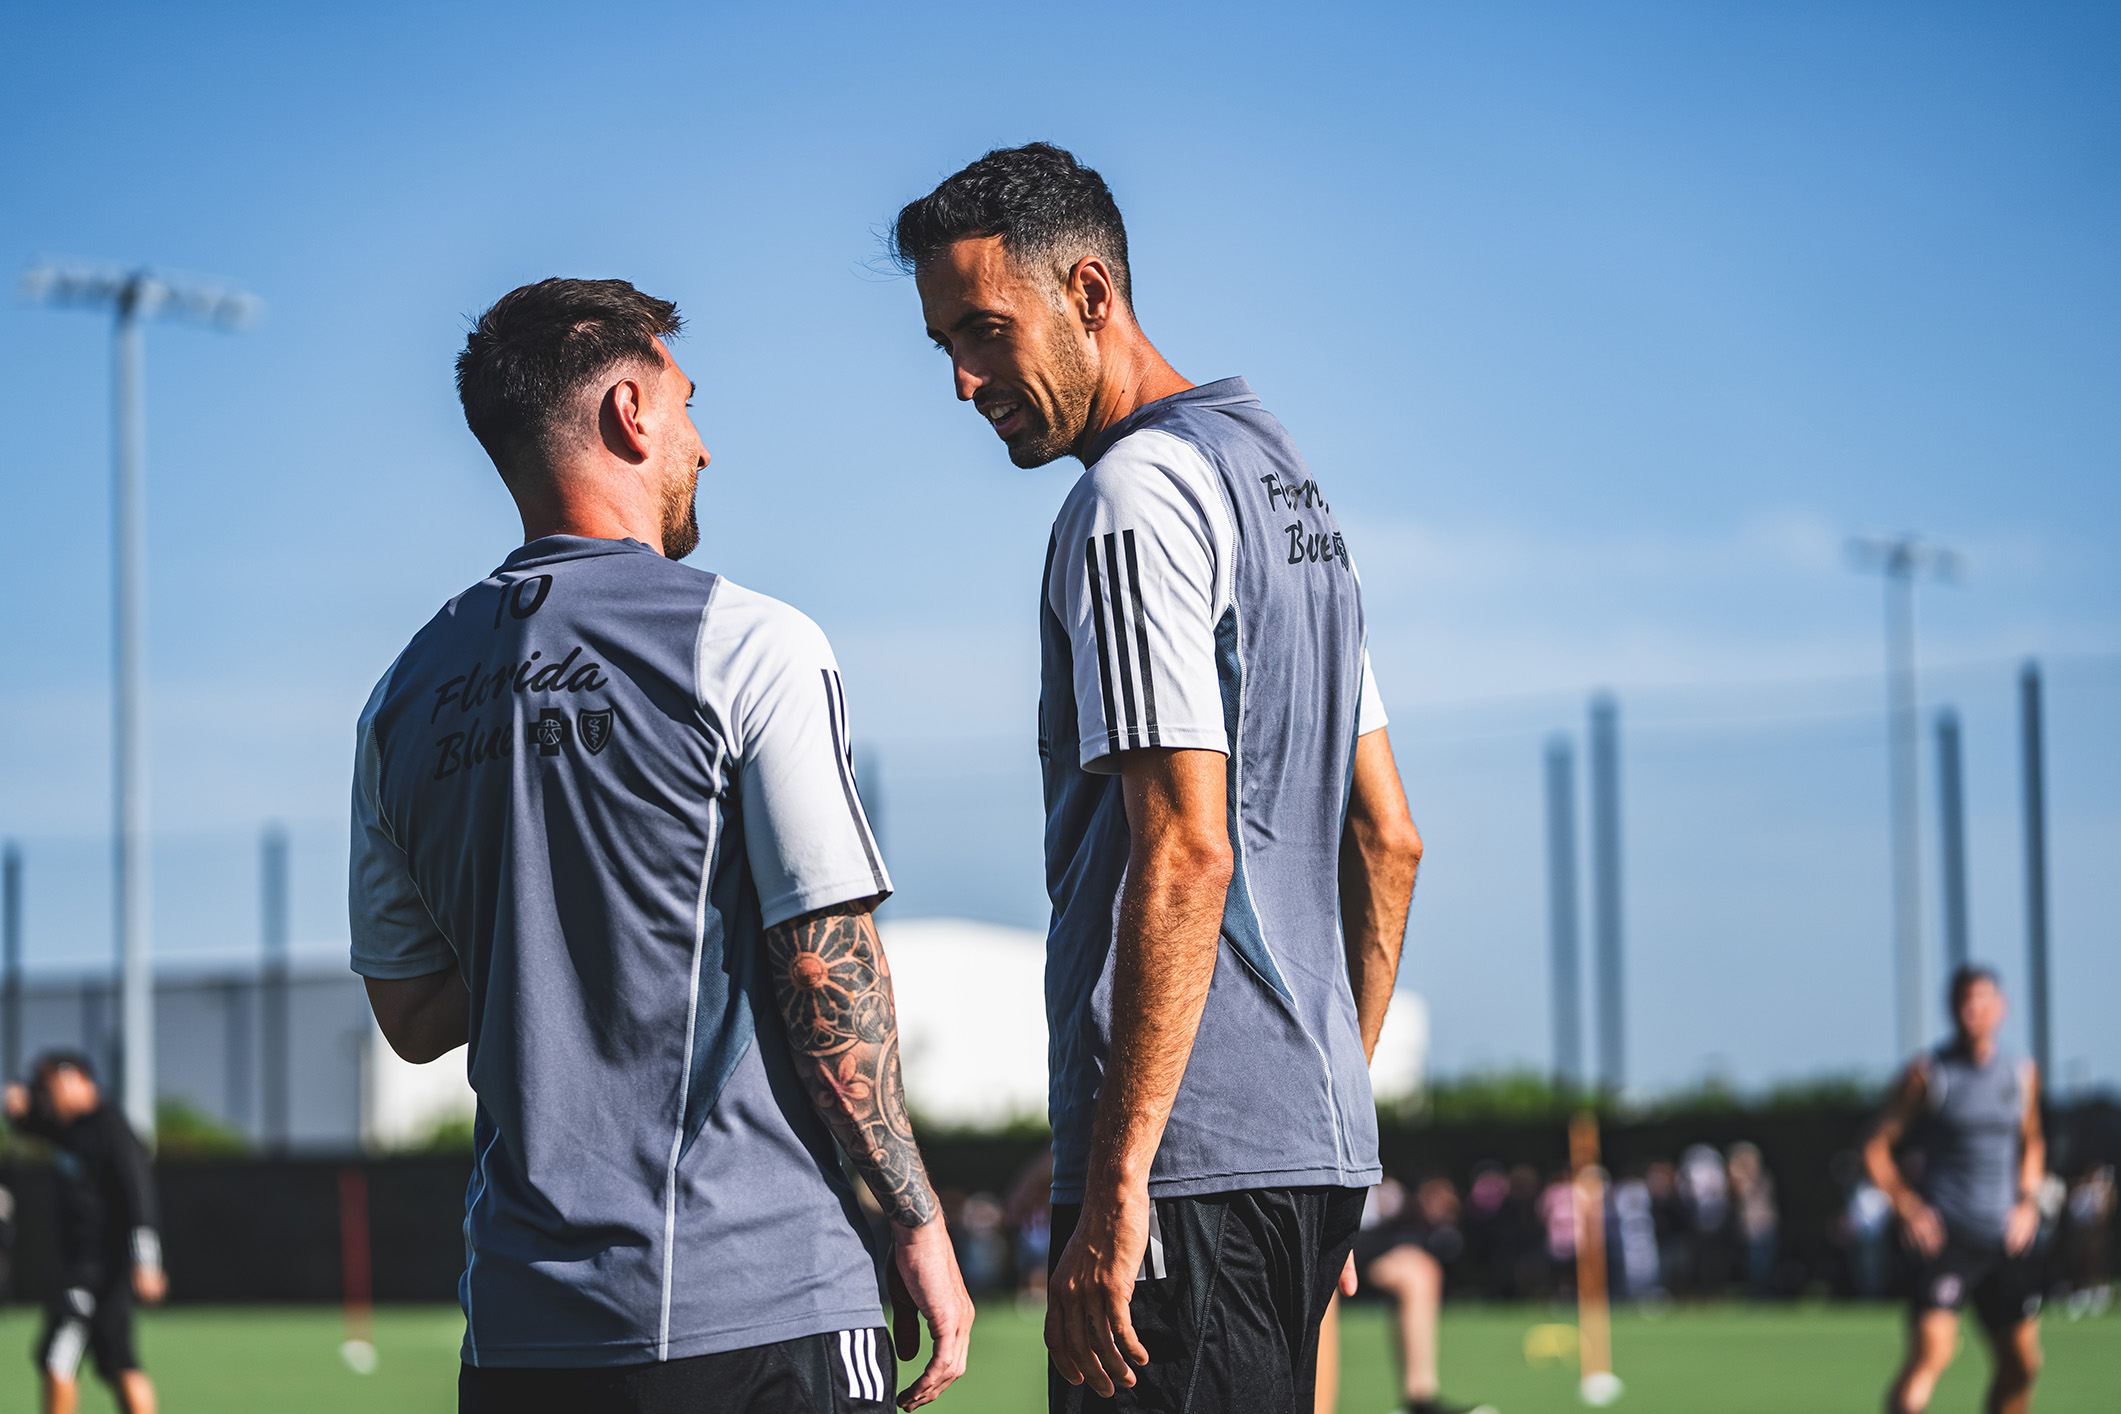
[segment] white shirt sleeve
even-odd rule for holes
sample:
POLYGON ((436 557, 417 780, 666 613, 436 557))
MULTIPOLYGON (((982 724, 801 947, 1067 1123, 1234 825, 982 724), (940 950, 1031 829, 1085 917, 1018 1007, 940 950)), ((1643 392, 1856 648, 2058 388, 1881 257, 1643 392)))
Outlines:
POLYGON ((359 720, 353 790, 349 898, 352 971, 365 976, 389 981, 427 975, 458 965, 457 958, 418 893, 405 856, 381 816, 379 800, 380 752, 375 738, 374 719, 396 664, 374 691, 359 720))
POLYGON ((766 928, 831 905, 890 894, 891 885, 856 789, 845 702, 836 661, 825 635, 810 619, 784 604, 722 580, 702 617, 697 668, 703 703, 723 715, 735 752, 746 853, 766 928))
POLYGON ((1359 698, 1357 736, 1364 736, 1387 726, 1389 722, 1373 670, 1369 651, 1365 645, 1362 658, 1361 685, 1359 698))
POLYGON ((1233 533, 1209 464, 1191 444, 1152 428, 1123 438, 1076 484, 1056 521, 1049 603, 1070 636, 1083 769, 1103 773, 1117 771, 1116 752, 1152 747, 1231 750, 1217 666, 1217 624, 1230 604, 1233 533))

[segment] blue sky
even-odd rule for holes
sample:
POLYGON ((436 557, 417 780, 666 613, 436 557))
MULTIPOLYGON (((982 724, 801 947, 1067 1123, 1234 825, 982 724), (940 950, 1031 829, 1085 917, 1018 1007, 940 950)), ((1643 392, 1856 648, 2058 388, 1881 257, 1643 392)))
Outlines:
MULTIPOLYGON (((2012 689, 2017 662, 2038 654, 2051 691, 2057 1054, 2067 1080, 2121 1082, 2121 869, 2121 563, 2113 549, 2121 280, 2121 21, 2097 6, 1694 4, 1101 7, 749 7, 12 7, 0 15, 0 267, 50 252, 232 276, 269 301, 270 319, 241 336, 157 326, 148 339, 157 936, 170 955, 202 957, 253 946, 255 831, 273 817, 295 831, 297 932, 322 952, 343 942, 343 816, 352 720, 375 677, 439 602, 500 560, 517 533, 505 495, 457 415, 448 373, 467 316, 513 285, 550 274, 620 275, 682 304, 708 448, 697 562, 799 605, 834 636, 883 807, 902 911, 1040 924, 1033 611, 1042 544, 1074 464, 1020 473, 950 390, 907 285, 881 265, 875 232, 900 203, 991 145, 1046 137, 1103 170, 1128 216, 1141 320, 1182 373, 1248 376, 1329 486, 1365 575, 1379 673, 1429 854, 1405 974, 1430 997, 1441 1068, 1541 1062, 1547 1054, 1538 750, 1603 685, 1620 694, 1625 727, 1632 1074, 1645 1086, 1885 1067, 1892 1060, 1879 590, 1842 559, 1847 534, 1918 530, 1967 554, 1967 581, 1921 596, 1925 702, 1955 701, 1967 720, 1975 950, 2018 977, 2023 943, 2012 689)), ((107 956, 108 343, 96 316, 0 305, 0 828, 27 851, 32 962, 83 966, 107 956)))

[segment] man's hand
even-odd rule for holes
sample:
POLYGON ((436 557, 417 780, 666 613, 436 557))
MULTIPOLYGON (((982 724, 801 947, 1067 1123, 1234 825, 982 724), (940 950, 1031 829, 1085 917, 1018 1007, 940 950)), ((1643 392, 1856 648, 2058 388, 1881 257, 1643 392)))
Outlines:
POLYGON ((1102 1397, 1111 1398, 1116 1387, 1131 1387, 1137 1382, 1131 1366, 1147 1364, 1148 1355, 1131 1325, 1130 1298, 1147 1249, 1151 1203, 1145 1190, 1102 1202, 1088 1202, 1049 1280, 1045 1338, 1054 1367, 1071 1385, 1087 1384, 1102 1397))
POLYGON ((2037 1202, 2032 1197, 2023 1197, 2015 1204, 2007 1218, 2004 1235, 2005 1253, 2014 1257, 2020 1255, 2030 1246, 2038 1232, 2041 1216, 2037 1202))
POLYGON ((1338 1289, 1341 1294, 1351 1299, 1358 1294, 1359 1284, 1354 1254, 1351 1251, 1339 1280, 1338 1289))
POLYGON ((898 1407, 909 1411, 931 1402, 965 1372, 974 1307, 965 1287, 944 1222, 939 1217, 918 1228, 893 1227, 894 1248, 887 1274, 893 1309, 893 1334, 897 1357, 903 1363, 914 1359, 919 1350, 919 1318, 926 1317, 932 1341, 931 1359, 916 1382, 898 1396, 898 1407))
POLYGON ((133 1285, 135 1293, 142 1302, 149 1305, 159 1304, 165 1297, 167 1290, 167 1279, 165 1271, 159 1267, 134 1266, 133 1271, 133 1285))
POLYGON ((1942 1220, 1933 1208, 1919 1198, 1909 1195, 1904 1201, 1900 1211, 1903 1232, 1908 1242, 1925 1258, 1934 1258, 1942 1251, 1946 1241, 1946 1233, 1942 1220))
POLYGON ((28 1089, 20 1083, 10 1082, 5 1086, 5 1114, 10 1121, 19 1121, 29 1115, 31 1102, 28 1089))

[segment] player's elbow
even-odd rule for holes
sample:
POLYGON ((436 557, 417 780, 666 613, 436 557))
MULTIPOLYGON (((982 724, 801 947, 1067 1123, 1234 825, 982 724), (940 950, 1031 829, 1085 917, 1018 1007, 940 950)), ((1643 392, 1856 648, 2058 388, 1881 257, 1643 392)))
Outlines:
POLYGON ((1378 845, 1379 851, 1395 873, 1410 876, 1417 872, 1423 857, 1424 845, 1418 830, 1410 819, 1402 819, 1383 830, 1378 845))

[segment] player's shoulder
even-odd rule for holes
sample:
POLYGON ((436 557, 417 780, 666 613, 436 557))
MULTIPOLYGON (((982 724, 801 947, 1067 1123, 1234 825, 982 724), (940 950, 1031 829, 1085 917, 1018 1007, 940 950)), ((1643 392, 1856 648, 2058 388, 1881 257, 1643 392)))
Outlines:
POLYGON ((703 612, 700 633, 700 659, 703 675, 712 669, 725 672, 797 666, 837 668, 828 637, 814 619, 788 603, 722 577, 717 580, 703 612))
POLYGON ((1148 522, 1174 517, 1195 522, 1220 503, 1215 470, 1198 446, 1162 425, 1133 430, 1112 444, 1076 481, 1056 518, 1056 530, 1072 527, 1148 522))

